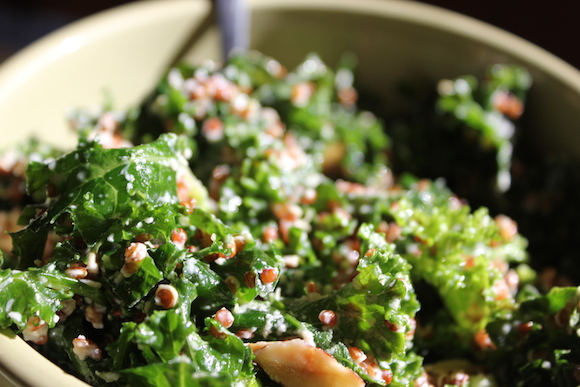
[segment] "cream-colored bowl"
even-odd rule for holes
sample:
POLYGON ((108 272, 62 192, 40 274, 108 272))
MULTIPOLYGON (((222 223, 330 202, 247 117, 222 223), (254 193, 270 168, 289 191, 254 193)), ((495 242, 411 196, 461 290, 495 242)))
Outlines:
MULTIPOLYGON (((311 52, 317 52, 331 65, 346 51, 354 52, 359 58, 357 77, 359 87, 377 95, 383 102, 390 98, 394 82, 404 76, 419 75, 432 80, 481 71, 488 64, 496 62, 513 62, 525 65, 533 75, 534 81, 528 104, 529 129, 537 134, 539 141, 573 155, 580 155, 580 72, 545 51, 510 34, 469 18, 433 7, 409 1, 361 0, 251 0, 252 24, 251 47, 274 57, 291 68, 311 52)), ((102 13, 66 27, 40 40, 0 66, 0 147, 9 146, 32 134, 54 144, 74 146, 74 137, 66 130, 65 109, 71 106, 87 107, 101 104, 107 90, 120 108, 139 102, 153 87, 168 65, 196 28, 209 14, 209 1, 168 0, 138 2, 102 13)), ((64 373, 18 338, 0 335, 0 372, 16 386, 83 386, 82 382, 64 373)), ((187 60, 219 59, 219 34, 215 28, 209 28, 187 53, 187 60)))

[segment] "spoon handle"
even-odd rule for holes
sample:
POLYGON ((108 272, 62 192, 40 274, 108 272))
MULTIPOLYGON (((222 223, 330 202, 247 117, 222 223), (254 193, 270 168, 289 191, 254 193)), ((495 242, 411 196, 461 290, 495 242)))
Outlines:
POLYGON ((214 0, 214 6, 216 10, 218 23, 222 37, 222 45, 223 61, 227 60, 232 53, 244 52, 248 49, 249 41, 249 24, 250 14, 245 0, 214 0))

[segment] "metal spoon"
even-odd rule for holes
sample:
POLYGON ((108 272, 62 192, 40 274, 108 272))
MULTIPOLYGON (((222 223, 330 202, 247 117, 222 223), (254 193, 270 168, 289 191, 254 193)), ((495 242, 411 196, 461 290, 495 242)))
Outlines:
POLYGON ((245 0, 213 0, 213 4, 219 27, 222 38, 222 57, 225 63, 231 54, 244 52, 248 49, 249 41, 249 26, 250 14, 245 0))
POLYGON ((188 37, 168 63, 166 67, 168 69, 175 66, 180 63, 189 51, 208 31, 213 26, 217 23, 222 37, 222 58, 224 63, 232 53, 245 52, 249 46, 249 34, 250 12, 245 0, 212 0, 212 6, 210 11, 192 31, 188 37))

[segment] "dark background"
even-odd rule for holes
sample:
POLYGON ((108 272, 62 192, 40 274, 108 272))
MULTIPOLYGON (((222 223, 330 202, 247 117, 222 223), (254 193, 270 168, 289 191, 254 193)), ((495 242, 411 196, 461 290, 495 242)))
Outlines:
MULTIPOLYGON (((531 0, 424 0, 423 2, 449 9, 475 18, 504 29, 530 41, 563 59, 577 68, 580 68, 580 2, 576 0, 535 1, 531 0)), ((131 0, 0 0, 0 62, 23 47, 44 35, 66 24, 99 11, 129 2, 131 0)))

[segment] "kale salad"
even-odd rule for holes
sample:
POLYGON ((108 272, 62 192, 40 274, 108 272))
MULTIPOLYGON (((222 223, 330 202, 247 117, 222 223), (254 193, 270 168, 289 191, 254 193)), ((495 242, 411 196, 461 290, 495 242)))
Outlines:
POLYGON ((0 328, 12 330, 63 369, 94 386, 473 386, 574 386, 580 384, 580 294, 575 279, 548 265, 561 257, 544 255, 553 239, 529 239, 525 233, 547 216, 543 204, 558 208, 566 197, 552 179, 545 185, 538 176, 546 161, 529 155, 530 146, 519 133, 519 121, 532 80, 524 67, 493 64, 485 74, 459 76, 425 88, 401 87, 411 102, 397 117, 379 117, 354 87, 353 58, 347 57, 333 69, 311 54, 292 72, 265 54, 250 53, 234 57, 222 66, 211 61, 172 68, 142 105, 121 112, 108 103, 98 110, 74 110, 68 118, 79 139, 77 148, 67 152, 32 140, 16 149, 4 150, 0 158, 0 226, 10 232, 0 236, 0 328))

